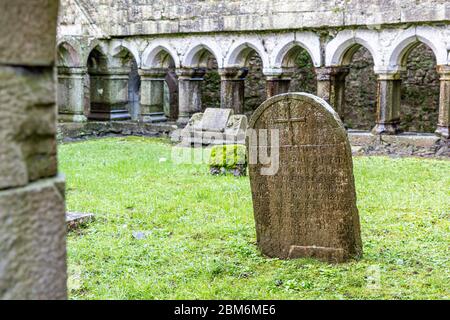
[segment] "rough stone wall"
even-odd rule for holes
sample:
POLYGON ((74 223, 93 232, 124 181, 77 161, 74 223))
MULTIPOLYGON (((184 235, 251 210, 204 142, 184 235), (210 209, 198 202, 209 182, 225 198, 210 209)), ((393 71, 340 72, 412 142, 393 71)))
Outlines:
POLYGON ((223 31, 270 30, 312 28, 344 26, 389 24, 424 21, 441 21, 450 19, 450 3, 446 0, 378 0, 374 1, 362 0, 223 0, 208 1, 188 0, 124 0, 116 1, 94 0, 62 0, 64 9, 61 21, 61 27, 65 34, 75 34, 80 35, 87 32, 102 32, 107 35, 115 36, 172 33, 212 32, 223 31), (87 16, 78 21, 74 18, 82 14, 87 16))
POLYGON ((370 130, 374 127, 376 119, 377 97, 377 77, 374 72, 374 62, 368 50, 362 47, 354 54, 352 61, 349 66, 350 71, 346 79, 344 117, 344 121, 347 127, 353 129, 370 130))
POLYGON ((266 82, 265 77, 262 71, 263 68, 261 58, 254 52, 249 59, 249 72, 247 77, 245 81, 245 102, 244 111, 249 117, 266 99, 266 82))
POLYGON ((412 51, 409 56, 407 62, 407 71, 403 74, 402 91, 401 116, 401 128, 406 131, 417 132, 435 132, 438 117, 440 85, 439 80, 439 75, 436 70, 436 62, 433 53, 429 47, 421 44, 412 51))
POLYGON ((204 81, 202 83, 202 106, 204 111, 207 108, 219 108, 221 99, 220 96, 221 85, 220 80, 220 76, 218 72, 218 65, 216 59, 210 55, 207 64, 207 71, 204 77, 204 81))
POLYGON ((56 122, 54 65, 58 0, 16 0, 0 2, 0 299, 66 299, 66 267, 64 185, 64 180, 58 176, 56 156, 56 122))
POLYGON ((290 92, 304 92, 314 94, 316 94, 317 90, 317 77, 315 72, 315 68, 311 59, 306 50, 302 50, 299 54, 296 59, 296 65, 297 67, 293 73, 291 83, 289 88, 290 92))

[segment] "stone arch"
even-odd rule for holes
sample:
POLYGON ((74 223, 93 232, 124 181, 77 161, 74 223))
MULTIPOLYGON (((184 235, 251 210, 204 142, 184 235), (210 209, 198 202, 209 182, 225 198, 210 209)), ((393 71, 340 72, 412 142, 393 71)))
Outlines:
POLYGON ((128 112, 131 116, 132 120, 138 120, 140 109, 140 97, 141 79, 139 73, 140 62, 139 53, 136 47, 134 47, 129 43, 121 42, 120 44, 113 46, 111 51, 112 59, 112 67, 123 68, 124 72, 128 72, 128 99, 127 108, 128 112))
POLYGON ((262 44, 254 42, 247 41, 242 43, 237 43, 232 46, 229 53, 225 59, 225 67, 248 67, 249 58, 254 51, 261 59, 263 64, 263 68, 269 68, 270 64, 268 55, 262 44))
POLYGON ((184 57, 183 62, 183 67, 206 67, 208 63, 208 57, 210 56, 214 57, 218 64, 218 67, 221 68, 222 66, 222 61, 221 56, 219 49, 209 44, 201 43, 195 45, 189 49, 184 57))
POLYGON ((373 46, 373 43, 378 43, 378 35, 372 32, 368 33, 364 33, 362 32, 358 33, 351 31, 342 31, 331 41, 326 45, 326 55, 325 62, 326 66, 338 66, 347 65, 350 63, 353 56, 362 46, 369 51, 374 61, 375 67, 376 68, 382 65, 382 59, 378 52, 373 46))
POLYGON ((110 63, 108 53, 109 51, 107 47, 104 43, 97 39, 96 39, 91 42, 83 52, 82 56, 82 60, 83 66, 89 67, 88 66, 90 57, 94 51, 94 50, 104 56, 108 64, 110 63))
POLYGON ((57 65, 65 67, 81 67, 81 51, 78 45, 73 42, 69 40, 65 40, 60 42, 57 46, 57 65))
POLYGON ((138 67, 141 65, 139 52, 136 47, 133 46, 128 43, 123 42, 119 44, 112 47, 111 52, 112 64, 115 66, 122 66, 124 62, 127 62, 132 59, 136 64, 138 67))
POLYGON ((292 41, 284 45, 281 50, 279 50, 274 64, 275 70, 280 70, 281 74, 287 76, 289 80, 288 91, 293 92, 302 92, 317 93, 317 82, 316 67, 320 66, 320 47, 319 48, 319 55, 313 58, 311 49, 296 41, 292 41), (319 60, 314 60, 318 58, 319 60))
POLYGON ((436 55, 432 48, 423 42, 419 41, 406 50, 399 67, 401 71, 401 96, 399 112, 400 112, 400 130, 412 132, 426 132, 431 133, 435 131, 438 120, 440 88, 440 77, 436 69, 436 55))
POLYGON ((100 69, 106 69, 110 66, 110 62, 108 58, 107 52, 103 46, 99 44, 92 48, 89 52, 86 62, 87 68, 92 70, 93 69, 99 70, 100 69))
POLYGON ((244 113, 249 115, 262 103, 267 99, 266 83, 264 73, 270 66, 269 56, 263 46, 259 42, 250 40, 251 41, 237 42, 232 45, 226 58, 225 59, 225 68, 244 68, 248 69, 248 75, 245 79, 244 88, 244 113))
POLYGON ((178 56, 174 50, 170 47, 164 44, 156 43, 146 48, 143 54, 142 63, 142 67, 149 68, 167 68, 171 67, 180 68, 180 61, 178 56))
POLYGON ((365 46, 359 45, 354 45, 349 53, 348 60, 345 64, 349 73, 345 76, 345 89, 341 111, 340 109, 342 119, 344 119, 346 126, 350 129, 370 131, 373 127, 376 120, 377 94, 377 75, 375 69, 373 57, 369 50, 365 46))
POLYGON ((379 36, 379 32, 372 30, 346 30, 338 33, 335 38, 328 43, 326 47, 326 52, 325 63, 327 67, 345 67, 339 70, 335 78, 336 84, 335 83, 338 100, 334 101, 334 106, 341 118, 349 128, 366 130, 371 128, 376 117, 376 108, 377 82, 375 74, 375 70, 381 69, 383 62, 382 56, 374 46, 378 44, 379 36))
POLYGON ((434 53, 437 65, 448 65, 448 53, 444 41, 435 35, 440 31, 428 28, 422 28, 410 29, 402 33, 398 40, 392 45, 392 51, 389 56, 389 68, 400 69, 405 67, 407 59, 412 50, 413 50, 421 43, 427 45, 434 53))
POLYGON ((293 63, 292 59, 298 50, 305 50, 309 55, 315 67, 320 67, 321 63, 320 50, 320 42, 317 37, 317 43, 307 43, 304 41, 296 40, 290 41, 287 43, 283 44, 274 50, 274 56, 272 57, 273 65, 274 69, 279 69, 285 67, 291 67, 293 63))
POLYGON ((86 59, 86 64, 88 73, 86 77, 84 87, 84 113, 90 117, 93 108, 92 106, 96 99, 94 97, 99 90, 104 90, 101 82, 98 75, 104 72, 108 71, 110 63, 105 49, 101 44, 98 44, 91 49, 90 49, 86 59))

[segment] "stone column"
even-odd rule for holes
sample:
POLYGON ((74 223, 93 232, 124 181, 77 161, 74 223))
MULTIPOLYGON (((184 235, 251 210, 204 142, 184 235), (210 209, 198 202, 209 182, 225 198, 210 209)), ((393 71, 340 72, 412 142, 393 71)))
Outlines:
POLYGON ((167 73, 167 69, 140 69, 139 73, 141 80, 140 117, 140 121, 147 122, 162 122, 167 121, 164 111, 164 96, 165 78, 167 73))
POLYGON ((127 107, 129 102, 128 87, 129 75, 132 69, 121 67, 115 67, 107 70, 95 71, 89 71, 90 77, 90 100, 91 106, 88 118, 91 120, 103 121, 118 120, 127 120, 131 118, 127 107))
POLYGON ((245 78, 248 73, 248 68, 225 68, 218 71, 221 77, 221 108, 226 108, 233 109, 235 114, 244 114, 245 88, 245 78))
POLYGON ((205 68, 183 68, 181 69, 177 69, 176 72, 178 76, 179 88, 179 117, 177 123, 181 126, 186 125, 189 121, 192 115, 196 113, 202 112, 201 89, 201 83, 206 72, 205 68))
POLYGON ((87 119, 84 113, 84 81, 87 70, 86 68, 78 67, 58 67, 58 106, 59 120, 66 122, 85 122, 87 119))
POLYGON ((444 65, 437 66, 437 71, 440 75, 440 91, 439 114, 438 123, 437 127, 436 134, 445 138, 448 139, 450 138, 450 66, 444 65))
POLYGON ((317 95, 332 105, 334 109, 339 115, 344 122, 345 89, 345 79, 349 72, 349 67, 322 67, 320 68, 316 68, 317 78, 317 95))
POLYGON ((399 133, 401 93, 401 77, 400 72, 388 72, 390 73, 378 74, 377 108, 377 120, 375 128, 372 131, 373 134, 388 134, 393 135, 399 133))
POLYGON ((266 75, 266 90, 267 98, 268 98, 281 94, 286 93, 290 92, 289 91, 291 80, 292 73, 282 72, 284 73, 280 74, 266 75))
POLYGON ((37 1, 11 1, 0 10, 0 29, 3 35, 15 35, 7 41, 0 41, 0 293, 0 300, 19 299, 46 300, 67 299, 65 200, 64 179, 58 174, 57 159, 56 124, 57 109, 55 104, 56 86, 54 75, 54 65, 58 0, 49 0, 44 3, 37 1))
POLYGON ((167 74, 165 79, 169 92, 169 109, 170 107, 169 116, 170 120, 176 121, 178 119, 179 109, 178 111, 179 104, 179 100, 178 96, 179 88, 178 79, 176 74, 175 71, 170 70, 167 74))

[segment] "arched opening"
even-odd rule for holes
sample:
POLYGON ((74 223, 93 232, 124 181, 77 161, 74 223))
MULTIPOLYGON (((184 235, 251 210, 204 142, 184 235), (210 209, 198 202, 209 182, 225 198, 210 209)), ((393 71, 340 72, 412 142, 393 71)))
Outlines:
MULTIPOLYGON (((160 70, 160 73, 164 75, 163 88, 163 109, 166 118, 172 121, 176 121, 179 115, 178 104, 178 79, 176 73, 176 64, 173 58, 166 48, 159 46, 150 51, 148 56, 146 65, 151 69, 160 70)), ((149 89, 151 90, 155 90, 156 84, 149 89)), ((140 90, 146 90, 146 87, 140 90)), ((146 94, 146 92, 142 92, 141 94, 146 94)), ((155 100, 153 98, 149 100, 155 100)))
POLYGON ((128 70, 128 97, 127 110, 130 115, 132 120, 138 120, 140 112, 140 96, 141 80, 138 71, 139 68, 136 59, 133 55, 128 49, 124 47, 120 47, 119 51, 114 57, 118 63, 120 68, 123 68, 124 72, 128 70))
POLYGON ((67 42, 64 42, 60 43, 57 49, 57 66, 60 67, 72 67, 79 66, 80 64, 80 56, 79 54, 73 46, 67 42))
POLYGON ((431 133, 435 131, 438 118, 439 107, 440 77, 436 70, 436 58, 431 48, 421 42, 416 42, 406 49, 402 58, 402 69, 406 71, 402 73, 402 80, 401 101, 400 114, 401 118, 400 127, 402 131, 431 133))
POLYGON ((108 72, 108 60, 101 48, 98 46, 93 49, 89 55, 87 64, 89 77, 86 79, 85 88, 85 99, 86 103, 85 106, 89 119, 96 120, 106 120, 108 119, 105 114, 107 112, 103 97, 106 90, 105 78, 101 76, 108 72))
POLYGON ((256 50, 251 48, 247 48, 241 53, 244 68, 245 66, 248 70, 248 74, 245 80, 245 90, 244 109, 244 113, 249 116, 267 99, 266 88, 266 81, 265 77, 263 73, 263 61, 261 57, 256 50))
POLYGON ((220 87, 220 77, 218 67, 218 62, 215 56, 209 49, 205 48, 200 48, 195 54, 192 60, 191 67, 203 69, 205 73, 202 81, 200 86, 201 94, 202 107, 202 111, 204 111, 208 108, 219 108, 221 99, 220 96, 221 92, 220 87))
POLYGON ((58 110, 58 121, 65 122, 82 122, 86 120, 84 109, 84 81, 86 69, 81 67, 80 60, 80 55, 72 45, 66 42, 62 42, 57 48, 57 58, 56 58, 58 74, 57 80, 58 110))
POLYGON ((316 94, 317 90, 317 78, 313 61, 310 55, 307 50, 297 45, 290 49, 284 57, 282 63, 282 67, 283 71, 290 75, 292 79, 290 83, 289 92, 308 92, 306 93, 316 94))
POLYGON ((374 71, 374 61, 370 51, 363 46, 356 45, 349 50, 345 56, 344 62, 349 68, 349 72, 346 78, 343 114, 342 116, 348 129, 365 130, 371 130, 376 122, 377 94, 377 77, 374 71))

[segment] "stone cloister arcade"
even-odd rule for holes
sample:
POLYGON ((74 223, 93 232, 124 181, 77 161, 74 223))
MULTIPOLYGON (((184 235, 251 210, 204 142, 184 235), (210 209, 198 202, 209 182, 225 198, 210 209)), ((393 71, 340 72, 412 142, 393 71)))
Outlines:
POLYGON ((296 57, 302 49, 309 54, 317 76, 317 95, 330 102, 342 117, 345 106, 345 85, 350 63, 355 52, 362 47, 370 51, 378 81, 377 88, 377 113, 372 132, 376 134, 397 134, 400 126, 401 74, 405 71, 407 55, 420 43, 429 47, 434 54, 440 81, 439 119, 435 129, 438 135, 448 138, 450 123, 450 68, 449 51, 450 29, 444 25, 435 26, 385 27, 350 29, 343 29, 339 31, 316 31, 282 32, 224 33, 146 37, 135 36, 123 38, 99 39, 80 37, 60 37, 58 44, 59 112, 62 121, 109 120, 132 119, 147 122, 166 121, 166 114, 164 110, 165 94, 169 91, 172 108, 178 105, 177 110, 171 110, 170 114, 177 116, 177 124, 182 125, 187 123, 191 115, 202 110, 201 86, 210 56, 216 60, 221 82, 220 95, 220 107, 234 109, 235 113, 243 114, 245 99, 245 80, 249 72, 249 58, 255 54, 261 59, 266 83, 267 97, 289 91, 296 57))

